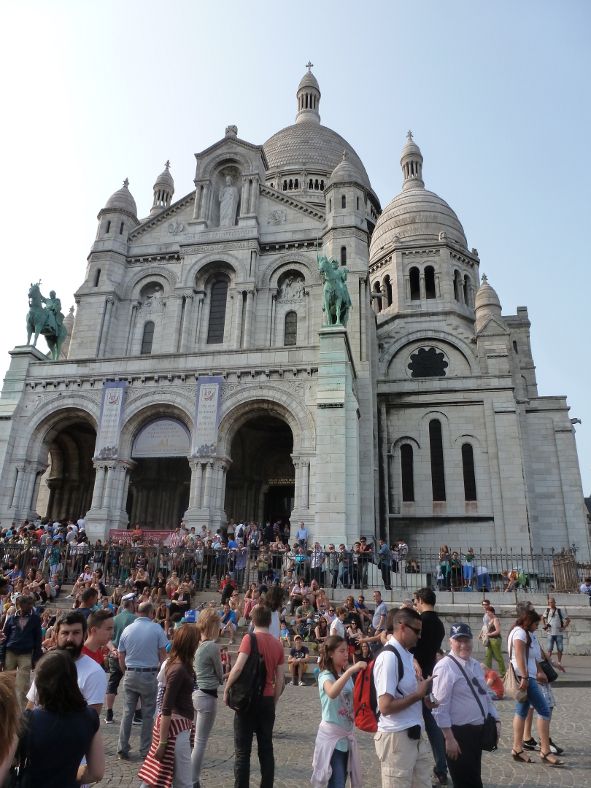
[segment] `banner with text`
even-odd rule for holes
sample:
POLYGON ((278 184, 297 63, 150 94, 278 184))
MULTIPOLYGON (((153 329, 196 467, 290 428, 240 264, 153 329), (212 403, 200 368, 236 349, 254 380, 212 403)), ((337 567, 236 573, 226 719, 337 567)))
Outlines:
POLYGON ((197 383, 196 402, 196 409, 193 456, 207 456, 215 454, 216 450, 221 404, 221 387, 224 380, 222 376, 200 376, 197 383))
POLYGON ((127 391, 127 382, 119 381, 117 382, 107 382, 103 384, 103 393, 95 453, 95 459, 114 459, 118 457, 120 431, 123 414, 125 398, 127 391))

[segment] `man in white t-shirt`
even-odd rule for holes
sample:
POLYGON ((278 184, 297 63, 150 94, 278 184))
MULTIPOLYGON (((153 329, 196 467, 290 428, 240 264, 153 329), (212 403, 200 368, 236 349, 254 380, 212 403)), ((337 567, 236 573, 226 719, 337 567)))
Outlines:
POLYGON ((372 627, 375 634, 385 629, 386 625, 387 607, 385 603, 382 599, 381 592, 376 590, 373 593, 374 602, 376 606, 372 619, 372 627))
POLYGON ((382 788, 431 788, 432 755, 428 739, 425 734, 422 710, 423 698, 430 692, 431 678, 419 681, 416 676, 413 657, 409 649, 414 648, 420 636, 422 624, 420 615, 413 609, 404 608, 388 612, 386 629, 390 634, 386 647, 376 658, 373 674, 380 714, 377 733, 374 738, 375 747, 381 766, 382 788))
MULTIPOLYGON (((57 648, 69 652, 75 662, 78 678, 78 685, 88 705, 96 710, 100 716, 107 685, 107 675, 97 662, 90 657, 81 653, 86 633, 87 623, 83 614, 73 610, 60 617, 56 624, 57 648)), ((34 680, 27 695, 27 708, 34 708, 38 702, 38 697, 34 680)))

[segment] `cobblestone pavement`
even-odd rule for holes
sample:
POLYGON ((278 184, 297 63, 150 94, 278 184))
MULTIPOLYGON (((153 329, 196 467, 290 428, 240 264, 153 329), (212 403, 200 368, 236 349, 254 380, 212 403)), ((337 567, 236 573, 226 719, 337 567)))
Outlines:
MULTIPOLYGON (((498 703, 503 725, 501 746, 497 752, 483 754, 483 780, 487 788, 506 786, 571 786, 575 788, 591 787, 591 749, 589 745, 591 688, 557 688, 555 692, 557 705, 554 711, 552 736, 565 750, 566 767, 559 769, 540 765, 538 753, 531 753, 534 764, 515 763, 510 756, 510 734, 513 702, 505 701, 498 703)), ((309 784, 315 734, 320 715, 318 692, 314 686, 299 687, 287 686, 279 705, 274 736, 276 767, 275 787, 282 788, 303 788, 309 784)), ((201 782, 203 788, 233 788, 233 712, 223 706, 220 698, 218 715, 205 758, 201 782)), ((139 727, 133 726, 131 760, 127 762, 117 761, 116 754, 120 715, 118 703, 115 708, 116 724, 111 726, 102 725, 107 750, 107 769, 103 784, 137 788, 140 783, 137 777, 140 761, 137 751, 139 727)), ((365 788, 380 788, 379 770, 371 735, 357 732, 362 756, 365 788)), ((252 759, 251 786, 259 785, 259 774, 255 740, 252 759)))

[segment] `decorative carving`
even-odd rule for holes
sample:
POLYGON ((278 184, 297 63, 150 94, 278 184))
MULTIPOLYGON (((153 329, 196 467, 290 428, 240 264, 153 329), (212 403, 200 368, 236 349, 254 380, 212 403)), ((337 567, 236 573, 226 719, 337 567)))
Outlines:
POLYGON ((305 292, 305 281, 303 275, 296 273, 289 273, 282 278, 277 294, 277 300, 284 303, 298 302, 303 299, 305 292))
POLYGON ((168 223, 168 233, 175 235, 182 233, 185 228, 185 224, 177 220, 177 221, 168 223))
POLYGON ((282 224, 287 222, 287 211, 284 209, 275 209, 271 211, 271 212, 267 220, 267 224, 277 225, 282 224))
POLYGON ((425 348, 421 347, 415 352, 411 354, 408 369, 411 369, 411 378, 436 377, 442 377, 446 375, 446 370, 449 365, 443 353, 434 347, 425 348))

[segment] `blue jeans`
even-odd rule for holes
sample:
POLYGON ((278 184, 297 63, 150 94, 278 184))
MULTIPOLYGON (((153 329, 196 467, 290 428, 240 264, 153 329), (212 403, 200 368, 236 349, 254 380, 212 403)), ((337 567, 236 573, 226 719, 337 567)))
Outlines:
POLYGON ((330 762, 332 773, 326 788, 345 788, 347 777, 348 751, 342 751, 335 749, 330 762))
POLYGON ((516 702, 515 714, 524 720, 527 716, 530 706, 534 708, 540 718, 550 721, 551 713, 549 707, 536 679, 530 676, 528 682, 527 697, 525 701, 521 702, 516 702))
POLYGON ((444 736, 441 730, 436 723, 431 710, 430 711, 423 703, 423 717, 425 725, 425 729, 430 743, 435 763, 434 771, 439 775, 443 776, 447 776, 447 765, 444 736))

